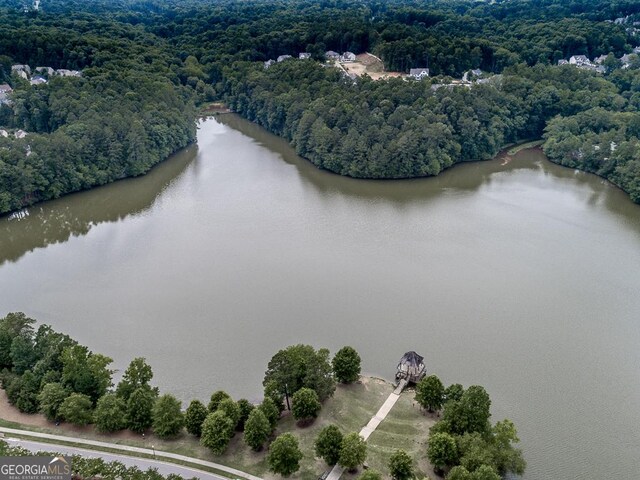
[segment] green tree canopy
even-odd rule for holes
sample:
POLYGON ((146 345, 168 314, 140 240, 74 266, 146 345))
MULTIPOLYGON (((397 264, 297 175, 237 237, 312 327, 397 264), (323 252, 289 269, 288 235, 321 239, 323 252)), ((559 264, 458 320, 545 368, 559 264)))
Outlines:
POLYGON ((344 436, 343 439, 338 464, 348 470, 353 471, 357 469, 359 465, 363 464, 366 458, 367 450, 367 445, 363 438, 355 431, 344 436))
POLYGON ((224 391, 220 390, 215 392, 211 396, 210 401, 208 405, 208 409, 210 413, 214 412, 218 409, 219 405, 222 401, 227 399, 231 399, 231 396, 224 391))
POLYGON ((271 433, 272 428, 268 420, 261 409, 258 408, 251 411, 245 425, 243 438, 245 443, 254 450, 256 451, 260 451, 271 433))
POLYGON ((161 438, 168 438, 176 436, 181 432, 184 425, 184 415, 181 409, 181 403, 174 395, 166 394, 159 397, 155 402, 152 413, 153 419, 153 428, 154 434, 161 438))
POLYGON ((391 476, 394 480, 410 480, 414 477, 413 464, 413 459, 408 455, 406 451, 399 449, 393 453, 389 461, 389 469, 391 476))
POLYGON ((108 393, 98 400, 94 413, 94 422, 98 431, 103 432, 113 432, 121 430, 127 426, 126 417, 126 404, 123 399, 112 393, 108 393))
POLYGON ((92 402, 90 397, 86 395, 78 393, 73 393, 64 400, 58 409, 58 413, 65 421, 73 424, 82 426, 91 423, 93 418, 92 407, 92 402))
POLYGON ((153 423, 153 407, 156 399, 156 395, 154 391, 148 387, 143 387, 138 388, 132 392, 127 402, 126 415, 126 420, 127 428, 137 433, 141 433, 150 428, 153 423))
POLYGON ((269 466, 269 470, 274 473, 287 477, 299 470, 300 467, 299 462, 304 457, 299 448, 297 439, 290 433, 284 433, 277 437, 270 446, 267 458, 267 462, 269 466))
POLYGON ((458 460, 458 451, 455 438, 447 433, 437 433, 429 435, 429 439, 427 453, 429 460, 434 467, 441 470, 449 466, 455 465, 458 460))
POLYGON ((345 383, 352 383, 358 380, 361 372, 361 359, 357 351, 353 347, 345 346, 337 352, 332 361, 333 372, 338 382, 345 383))
POLYGON ((220 402, 216 411, 221 411, 232 421, 234 425, 234 429, 236 429, 240 420, 241 413, 239 405, 234 401, 230 398, 225 398, 220 402))
POLYGON ((44 385, 38 396, 38 401, 40 406, 40 410, 49 421, 57 421, 61 419, 61 415, 58 412, 61 405, 65 399, 69 396, 69 393, 60 383, 55 382, 44 385))
POLYGON ((434 375, 430 375, 421 379, 416 386, 415 400, 424 408, 431 412, 440 409, 444 403, 445 395, 445 390, 443 385, 439 378, 434 375))
POLYGON ((267 397, 263 401, 258 408, 263 412, 265 416, 268 420, 272 428, 275 429, 276 424, 280 417, 280 412, 274 403, 272 399, 267 397))
POLYGON ((321 457, 328 465, 335 465, 339 460, 342 446, 343 436, 339 428, 335 425, 328 425, 319 432, 314 444, 316 456, 321 457))
POLYGON ((145 358, 141 357, 137 357, 131 361, 123 376, 121 381, 117 384, 116 394, 127 402, 133 392, 137 389, 143 387, 150 388, 149 383, 153 377, 152 367, 147 363, 145 358))
POLYGON ((335 381, 333 377, 331 365, 329 361, 329 351, 325 349, 315 350, 312 346, 299 344, 288 347, 275 354, 270 361, 263 382, 263 386, 268 387, 284 395, 292 395, 303 387, 315 390, 321 402, 333 395, 335 388, 335 381))
POLYGON ((208 415, 202 425, 201 444, 209 449, 216 455, 220 455, 225 452, 232 437, 233 437, 235 424, 224 412, 218 410, 208 415))
POLYGON ((317 393, 313 390, 305 387, 303 387, 294 394, 292 398, 293 403, 292 412, 295 419, 301 421, 307 421, 316 418, 321 408, 321 405, 318 399, 317 393))
POLYGON ((244 431, 244 427, 247 420, 250 414, 256 407, 246 399, 241 399, 237 402, 240 412, 240 416, 238 422, 237 427, 236 427, 238 431, 244 431))
POLYGON ((196 399, 193 399, 186 411, 185 418, 185 427, 190 434, 200 437, 202 430, 202 425, 209 412, 202 402, 196 399))

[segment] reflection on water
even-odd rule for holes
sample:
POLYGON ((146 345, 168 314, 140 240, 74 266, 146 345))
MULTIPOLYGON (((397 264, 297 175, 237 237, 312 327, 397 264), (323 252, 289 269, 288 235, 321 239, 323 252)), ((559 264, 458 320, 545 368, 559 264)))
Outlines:
MULTIPOLYGON (((407 180, 360 180, 344 177, 320 170, 298 156, 285 140, 275 137, 259 126, 233 114, 216 116, 216 121, 244 134, 270 150, 280 155, 285 162, 296 167, 305 186, 312 187, 320 194, 336 193, 365 200, 378 199, 399 205, 436 198, 445 192, 472 191, 492 182, 492 176, 497 173, 503 174, 517 170, 540 170, 544 175, 588 186, 592 190, 586 202, 593 207, 602 203, 612 212, 628 220, 628 224, 640 231, 640 226, 637 221, 637 207, 609 183, 592 175, 557 166, 547 162, 539 149, 520 152, 516 157, 505 162, 503 156, 496 160, 458 165, 437 177, 407 180)), ((190 146, 153 169, 145 176, 129 179, 34 206, 29 209, 30 216, 20 221, 10 220, 6 217, 0 218, 0 264, 18 259, 27 252, 52 244, 67 241, 71 236, 86 235, 94 225, 121 220, 130 215, 136 215, 149 209, 166 188, 181 175, 197 155, 197 146, 190 146)))
POLYGON ((49 245, 67 241, 72 236, 86 235, 92 227, 101 223, 119 221, 130 215, 136 215, 151 208, 154 202, 171 183, 181 175, 197 154, 197 146, 190 146, 154 168, 146 175, 132 179, 127 179, 87 191, 81 192, 29 207, 29 216, 19 221, 9 220, 7 216, 0 218, 0 266, 8 261, 15 261, 26 253, 49 245))
POLYGON ((228 390, 235 398, 260 399, 263 371, 272 354, 286 345, 303 342, 334 351, 348 343, 361 353, 364 371, 391 378, 399 356, 409 349, 424 353, 428 369, 448 383, 483 384, 491 394, 494 420, 509 417, 517 424, 528 464, 527 479, 635 478, 640 470, 640 384, 636 380, 640 363, 638 316, 640 302, 640 207, 631 203, 623 193, 597 177, 550 164, 539 151, 524 151, 514 157, 457 166, 435 178, 400 181, 369 181, 349 179, 319 170, 297 156, 285 142, 231 114, 201 124, 197 147, 182 152, 144 176, 36 206, 27 220, 12 222, 0 218, 0 313, 21 310, 115 359, 114 368, 123 370, 132 358, 144 355, 153 366, 157 385, 184 400, 205 399, 216 389, 228 390))

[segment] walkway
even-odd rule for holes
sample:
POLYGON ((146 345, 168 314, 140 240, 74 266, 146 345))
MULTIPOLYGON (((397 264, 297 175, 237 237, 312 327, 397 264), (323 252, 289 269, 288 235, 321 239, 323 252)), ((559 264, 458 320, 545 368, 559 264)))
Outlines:
MULTIPOLYGON (((375 430, 386 417, 389 413, 399 398, 406 385, 406 380, 402 380, 394 391, 389 396, 374 416, 370 420, 366 426, 361 429, 360 434, 364 439, 366 441, 375 430)), ((344 468, 338 465, 335 465, 330 472, 326 479, 327 480, 338 480, 344 472, 344 468)))
MULTIPOLYGON (((158 450, 136 447, 85 439, 35 432, 31 431, 0 427, 0 432, 9 435, 18 435, 22 437, 28 437, 31 439, 45 439, 53 451, 57 445, 66 447, 70 443, 90 446, 94 450, 99 450, 103 449, 119 451, 130 457, 139 458, 131 454, 139 454, 151 456, 155 459, 158 466, 167 462, 175 461, 184 462, 196 466, 201 466, 227 473, 234 478, 243 478, 247 480, 262 480, 261 478, 227 466, 199 459, 158 450), (62 445, 55 443, 59 441, 62 445)), ((197 470, 192 467, 187 469, 191 471, 190 477, 197 476, 201 478, 209 478, 210 472, 203 470, 197 470), (198 475, 193 475, 193 472, 199 472, 198 475)), ((146 458, 139 460, 154 461, 146 458)))

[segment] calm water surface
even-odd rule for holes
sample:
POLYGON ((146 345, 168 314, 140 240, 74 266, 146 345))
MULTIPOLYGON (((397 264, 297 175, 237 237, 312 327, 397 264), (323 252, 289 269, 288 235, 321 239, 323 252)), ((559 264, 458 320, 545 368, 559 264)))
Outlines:
POLYGON ((436 178, 411 181, 357 181, 322 172, 296 157, 285 143, 233 115, 201 123, 198 143, 141 177, 33 207, 28 219, 18 222, 0 218, 0 314, 19 309, 115 359, 115 368, 124 369, 133 356, 146 356, 154 368, 157 385, 187 401, 221 388, 240 398, 260 399, 263 371, 273 352, 298 341, 336 350, 347 343, 359 349, 366 372, 392 378, 397 360, 409 348, 424 354, 429 369, 448 383, 483 384, 493 397, 493 420, 509 417, 516 422, 529 465, 526 479, 634 479, 640 477, 640 207, 597 177, 554 166, 537 151, 523 152, 506 164, 501 160, 459 166, 436 178))

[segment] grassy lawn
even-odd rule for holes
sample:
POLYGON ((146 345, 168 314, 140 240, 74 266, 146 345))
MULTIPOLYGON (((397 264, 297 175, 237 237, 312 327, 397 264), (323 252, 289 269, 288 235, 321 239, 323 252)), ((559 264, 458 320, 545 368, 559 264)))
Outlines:
POLYGON ((368 457, 367 462, 369 466, 381 472, 386 477, 390 476, 387 467, 391 455, 398 449, 403 449, 413 458, 417 468, 416 477, 421 478, 425 477, 436 478, 428 461, 426 453, 429 428, 439 419, 433 414, 425 414, 413 400, 415 394, 413 390, 405 390, 396 404, 387 417, 372 434, 368 441, 368 457))
MULTIPOLYGON (((335 424, 345 433, 359 430, 368 423, 393 390, 393 386, 386 381, 374 378, 363 378, 361 382, 353 385, 339 385, 333 397, 325 402, 318 418, 311 425, 300 427, 289 413, 285 412, 278 424, 274 437, 285 432, 291 432, 297 437, 304 456, 300 470, 290 478, 305 480, 317 479, 320 474, 330 468, 321 460, 315 458, 313 444, 320 430, 326 425, 335 424)), ((173 440, 163 440, 151 435, 144 437, 126 431, 113 434, 99 434, 91 427, 75 428, 65 425, 58 427, 34 427, 0 420, 2 426, 103 441, 127 445, 149 448, 153 445, 157 451, 165 451, 219 463, 269 479, 281 478, 268 472, 266 460, 266 449, 260 452, 254 452, 245 445, 241 433, 236 433, 224 455, 216 456, 199 444, 198 439, 185 433, 173 440)), ((368 442, 368 465, 388 476, 387 464, 390 456, 398 447, 404 449, 417 461, 421 475, 433 475, 426 459, 426 441, 429 427, 436 421, 432 417, 423 415, 417 406, 413 405, 413 391, 405 391, 386 419, 371 436, 368 442)), ((344 479, 356 478, 362 471, 352 474, 345 474, 344 479)))

